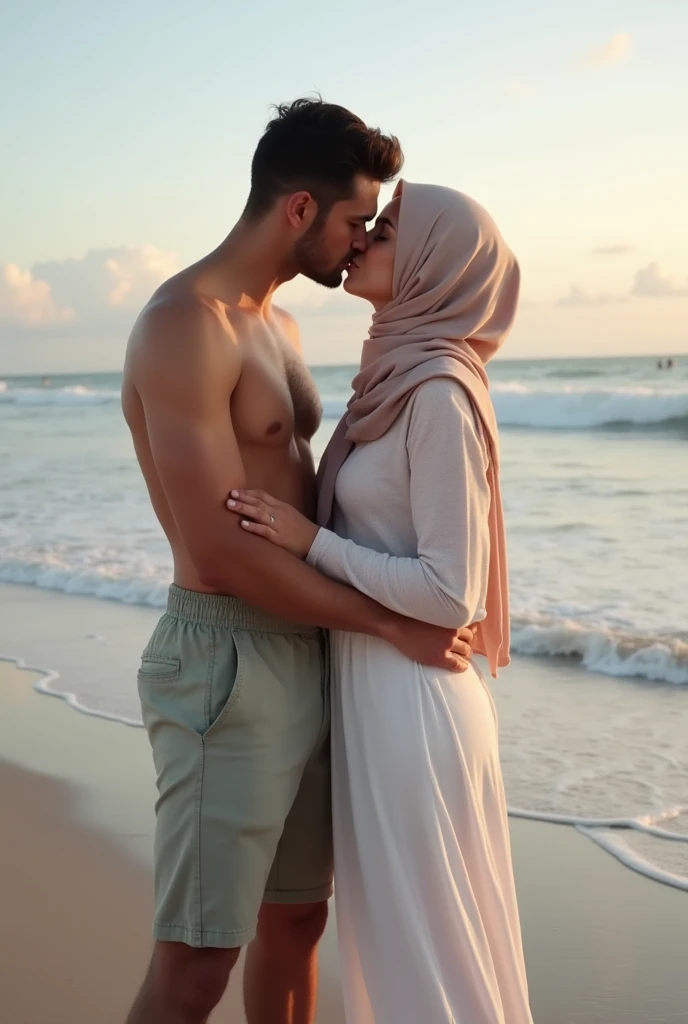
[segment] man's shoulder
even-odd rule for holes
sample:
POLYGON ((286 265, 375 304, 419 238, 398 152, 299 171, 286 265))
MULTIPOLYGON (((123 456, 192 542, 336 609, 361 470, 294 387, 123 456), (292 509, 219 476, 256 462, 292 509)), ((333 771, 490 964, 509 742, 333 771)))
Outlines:
POLYGON ((241 372, 241 351, 233 326, 223 314, 220 304, 191 292, 176 291, 172 293, 157 292, 142 311, 130 335, 124 375, 140 391, 161 393, 167 385, 176 389, 179 381, 212 382, 217 385, 233 387, 241 372))
POLYGON ((234 328, 221 303, 192 291, 175 290, 156 292, 139 315, 132 334, 154 343, 160 337, 201 337, 220 335, 236 340, 234 328))
POLYGON ((275 316, 285 334, 294 347, 301 352, 300 334, 298 324, 293 315, 283 308, 273 305, 272 309, 275 316))

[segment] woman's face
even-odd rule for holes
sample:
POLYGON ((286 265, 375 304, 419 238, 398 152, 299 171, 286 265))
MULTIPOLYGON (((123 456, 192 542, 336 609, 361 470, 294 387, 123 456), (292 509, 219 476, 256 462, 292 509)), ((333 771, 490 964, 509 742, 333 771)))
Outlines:
POLYGON ((400 201, 399 196, 385 207, 368 235, 366 251, 357 254, 349 266, 343 288, 349 293, 367 300, 379 311, 393 299, 393 280, 400 201))

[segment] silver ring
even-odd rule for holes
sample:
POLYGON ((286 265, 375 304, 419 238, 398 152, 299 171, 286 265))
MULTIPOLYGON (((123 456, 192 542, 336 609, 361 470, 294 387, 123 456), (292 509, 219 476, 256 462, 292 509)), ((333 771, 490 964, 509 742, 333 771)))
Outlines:
POLYGON ((274 524, 276 520, 274 515, 270 514, 270 520, 271 524, 274 524))

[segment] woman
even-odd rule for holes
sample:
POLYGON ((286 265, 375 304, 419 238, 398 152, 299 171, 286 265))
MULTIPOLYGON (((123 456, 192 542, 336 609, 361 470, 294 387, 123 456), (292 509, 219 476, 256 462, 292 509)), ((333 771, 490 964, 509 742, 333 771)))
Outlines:
MULTIPOLYGON (((493 675, 508 662, 508 608, 504 533, 498 475, 497 429, 484 366, 502 344, 516 314, 519 267, 488 214, 470 198, 442 187, 403 183, 378 220, 368 250, 353 261, 345 288, 373 304, 375 313, 348 411, 334 434, 320 468, 318 526, 272 497, 240 492, 235 510, 251 517, 243 526, 300 555, 324 572, 405 615, 444 626, 477 625, 476 647, 486 655, 493 675)), ((476 667, 460 675, 412 663, 383 641, 357 634, 332 634, 333 689, 332 754, 337 912, 347 1020, 356 1024, 531 1024, 509 844, 508 822, 499 760, 495 711, 488 689, 476 667)))

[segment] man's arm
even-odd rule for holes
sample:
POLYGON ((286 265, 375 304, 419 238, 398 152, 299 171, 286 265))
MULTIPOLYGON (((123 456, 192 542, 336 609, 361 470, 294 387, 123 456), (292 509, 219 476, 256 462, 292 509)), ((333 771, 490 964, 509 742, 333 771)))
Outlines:
POLYGON ((414 622, 392 612, 354 590, 329 579, 289 553, 245 533, 235 517, 228 516, 225 504, 230 489, 245 487, 247 480, 231 420, 230 398, 241 374, 241 352, 213 311, 190 300, 153 308, 141 325, 133 368, 134 382, 142 402, 154 464, 184 544, 202 583, 288 620, 328 628, 365 633, 386 639, 416 660, 454 668, 456 658, 450 653, 453 631, 414 622))

